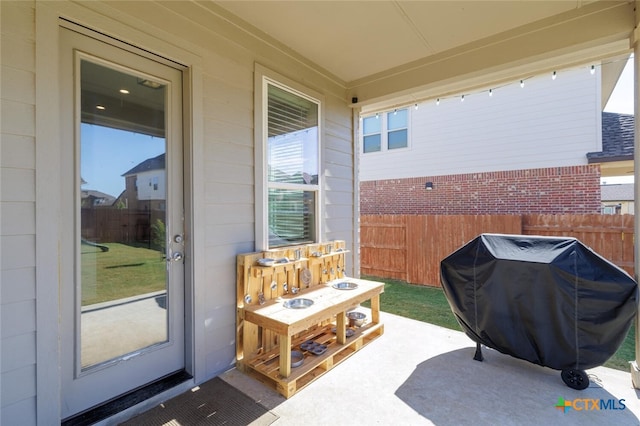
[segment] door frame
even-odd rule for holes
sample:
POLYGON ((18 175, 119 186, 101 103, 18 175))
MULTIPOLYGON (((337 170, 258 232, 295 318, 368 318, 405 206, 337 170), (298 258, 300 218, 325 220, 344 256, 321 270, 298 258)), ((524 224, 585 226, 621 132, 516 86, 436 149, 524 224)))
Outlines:
MULTIPOLYGON (((95 64, 126 76, 150 76, 167 83, 163 107, 168 120, 165 124, 164 146, 166 185, 166 209, 162 220, 166 223, 166 238, 168 257, 173 250, 183 250, 170 237, 183 233, 183 157, 182 67, 165 63, 97 39, 96 34, 87 35, 62 27, 60 31, 62 43, 62 77, 60 81, 62 121, 61 128, 66 142, 61 152, 63 166, 61 170, 62 183, 61 200, 68 214, 60 221, 63 228, 74 228, 74 232, 64 234, 60 246, 64 253, 74 252, 74 256, 63 256, 60 263, 61 289, 61 360, 63 417, 69 417, 139 388, 177 371, 184 371, 184 267, 190 260, 165 262, 166 316, 166 339, 147 345, 137 346, 130 351, 82 368, 80 363, 84 354, 81 342, 90 337, 84 334, 84 314, 79 314, 82 310, 80 281, 81 265, 85 256, 79 254, 82 222, 80 215, 80 176, 87 173, 81 169, 81 159, 88 155, 82 148, 86 136, 81 129, 81 116, 84 111, 81 107, 81 63, 95 64)), ((117 127, 125 133, 136 131, 125 127, 117 127)), ((109 86, 114 92, 121 87, 109 86)))
POLYGON ((61 26, 101 35, 111 44, 168 61, 181 67, 183 72, 184 196, 185 266, 185 370, 194 378, 119 413, 113 419, 124 419, 153 406, 162 400, 183 392, 205 378, 204 326, 204 287, 194 285, 205 280, 205 265, 197 259, 205 250, 204 236, 193 231, 204 222, 204 176, 202 123, 203 52, 182 46, 180 40, 164 39, 161 31, 130 16, 122 20, 115 20, 82 5, 59 2, 36 2, 35 79, 36 84, 35 109, 35 143, 36 260, 36 417, 45 423, 61 419, 61 381, 60 377, 61 355, 59 344, 60 330, 60 304, 58 300, 60 285, 58 259, 65 256, 58 247, 62 234, 73 230, 62 229, 60 224, 64 210, 60 202, 61 179, 58 174, 63 161, 59 153, 64 142, 60 136, 60 99, 57 83, 59 79, 59 30, 61 26), (118 39, 107 37, 105 33, 118 35, 118 39), (88 28, 100 29, 100 33, 88 28))

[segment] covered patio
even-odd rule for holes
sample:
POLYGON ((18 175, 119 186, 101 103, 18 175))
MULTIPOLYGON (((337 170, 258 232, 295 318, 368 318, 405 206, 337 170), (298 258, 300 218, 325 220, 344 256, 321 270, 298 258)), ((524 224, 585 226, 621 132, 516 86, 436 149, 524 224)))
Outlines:
MULTIPOLYGON (((215 380, 229 383, 266 408, 269 415, 262 423, 292 424, 640 424, 639 333, 636 337, 636 359, 628 373, 599 367, 591 371, 593 386, 580 393, 565 387, 558 373, 487 350, 483 364, 472 360, 475 345, 461 333, 383 313, 384 334, 288 399, 235 370, 239 304, 237 255, 283 249, 285 244, 345 241, 340 271, 351 278, 360 276, 360 165, 362 116, 485 91, 535 76, 580 66, 598 68, 603 92, 610 92, 629 55, 635 53, 635 109, 638 117, 640 52, 640 0, 478 1, 139 1, 0 1, 2 29, 2 162, 2 264, 2 354, 0 421, 3 425, 118 424, 215 380), (135 120, 139 135, 150 135, 157 128, 137 119, 144 116, 164 130, 163 152, 148 153, 113 175, 123 186, 126 169, 164 155, 166 177, 148 174, 145 189, 162 192, 163 182, 171 191, 145 203, 137 183, 124 187, 132 202, 108 206, 114 211, 130 205, 167 212, 160 244, 171 249, 170 256, 159 257, 166 299, 149 307, 164 318, 156 328, 167 331, 156 342, 121 351, 89 366, 82 364, 82 324, 83 275, 81 186, 87 183, 83 177, 82 127, 91 115, 107 110, 126 112, 105 117, 114 130, 130 131, 135 120), (270 159, 270 138, 304 131, 311 130, 307 139, 295 139, 297 166, 285 174, 269 172, 285 163, 286 157, 270 159), (288 240, 273 231, 272 209, 282 217, 290 213, 304 225, 288 240), (270 133, 280 109, 304 112, 299 124, 270 133), (87 64, 110 70, 123 79, 104 79, 87 64), (574 402, 571 409, 556 409, 559 399, 574 402), (136 95, 153 90, 167 91, 164 96, 136 95), (99 89, 83 92, 83 82, 99 89), (312 145, 314 155, 306 155, 305 145, 312 145), (294 200, 292 211, 282 200, 294 200)), ((143 263, 125 261, 114 269, 129 272, 143 263)), ((193 425, 177 414, 163 423, 193 425)), ((640 150, 640 129, 635 119, 635 151, 640 150)), ((111 138, 103 139, 108 153, 116 152, 111 138)), ((640 180, 640 157, 635 157, 635 178, 640 180)), ((635 270, 639 271, 640 255, 635 245, 635 270)), ((286 113, 284 123, 293 123, 295 113, 286 113)), ((114 236, 95 243, 120 243, 114 236)), ((640 186, 636 186, 636 203, 640 202, 640 186)))
MULTIPOLYGON (((354 142, 357 138, 359 114, 388 110, 428 100, 478 91, 535 74, 545 73, 600 60, 607 76, 619 74, 624 63, 608 59, 623 58, 635 50, 636 70, 640 61, 637 2, 586 2, 582 1, 501 3, 467 2, 392 2, 370 3, 348 2, 330 4, 322 2, 221 2, 217 12, 232 24, 275 43, 286 54, 298 58, 301 62, 334 76, 344 87, 353 112, 354 142), (321 16, 310 26, 309 16, 321 16), (288 25, 281 25, 282 16, 287 16, 288 25)), ((255 424, 434 424, 438 425, 553 424, 640 424, 639 390, 640 380, 636 366, 629 373, 602 367, 589 370, 591 386, 582 392, 565 387, 558 372, 485 349, 485 362, 473 361, 474 344, 462 333, 384 313, 385 335, 289 399, 234 368, 218 376, 270 411, 255 424)), ((604 79, 603 88, 610 91, 615 82, 604 79)), ((354 271, 358 271, 358 255, 352 257, 354 271)), ((176 412, 175 424, 187 424, 176 412)), ((360 151, 355 141, 354 156, 360 151)))
MULTIPOLYGON (((498 3, 474 2, 388 2, 366 4, 346 2, 328 7, 326 3, 264 3, 224 2, 220 5, 233 14, 229 18, 247 22, 263 34, 271 36, 346 81, 348 98, 351 102, 355 132, 359 131, 358 116, 379 111, 389 111, 427 101, 438 101, 446 97, 461 97, 520 80, 525 76, 547 73, 555 79, 557 70, 586 64, 590 61, 601 63, 602 73, 603 108, 625 64, 620 59, 635 53, 635 147, 640 150, 640 126, 637 119, 640 96, 639 74, 640 62, 640 12, 637 1, 616 2, 587 1, 498 3), (307 17, 317 13, 324 18, 309 31, 307 17), (276 18, 281 15, 292 17, 290 25, 282 26, 276 18), (376 25, 366 25, 385 21, 385 31, 380 31, 376 25)), ((636 358, 631 364, 631 379, 635 388, 640 388, 640 334, 636 334, 636 358)), ((636 182, 640 177, 640 158, 635 156, 634 171, 636 182)), ((636 271, 640 260, 637 244, 635 250, 636 271)), ((636 185, 636 204, 640 199, 640 187, 636 185)), ((640 229, 640 216, 636 215, 635 228, 640 229)), ((354 255, 354 267, 358 271, 359 259, 354 255)), ((361 153, 361 147, 356 147, 356 155, 361 153)))
MULTIPOLYGON (((294 425, 307 424, 320 425, 339 424, 362 425, 385 424, 422 425, 527 425, 558 424, 569 425, 640 424, 640 392, 632 387, 629 373, 603 367, 588 370, 591 384, 585 391, 578 391, 565 386, 560 377, 560 372, 528 363, 486 348, 483 362, 473 361, 475 345, 464 333, 382 312, 381 318, 385 325, 385 334, 292 397, 287 399, 260 382, 234 369, 228 371, 219 377, 270 411, 255 420, 254 424, 294 425), (566 410, 557 408, 559 398, 572 403, 566 410)), ((153 418, 162 412, 162 419, 172 425, 189 425, 188 419, 207 409, 206 405, 186 412, 166 401, 164 410, 156 406, 153 418)), ((151 412, 132 419, 130 424, 151 424, 151 412)), ((211 413, 209 421, 201 424, 218 424, 215 413, 211 413)))

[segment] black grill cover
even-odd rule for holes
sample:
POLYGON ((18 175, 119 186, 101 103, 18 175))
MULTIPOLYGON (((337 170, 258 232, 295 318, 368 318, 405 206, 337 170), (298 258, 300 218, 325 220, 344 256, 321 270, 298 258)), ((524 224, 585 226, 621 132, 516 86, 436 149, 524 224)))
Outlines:
POLYGON ((601 365, 614 354, 626 336, 637 310, 638 291, 636 282, 627 273, 593 251, 574 238, 514 235, 482 234, 441 261, 441 283, 451 308, 464 332, 474 341, 520 359, 559 370, 572 368, 582 370, 601 365))

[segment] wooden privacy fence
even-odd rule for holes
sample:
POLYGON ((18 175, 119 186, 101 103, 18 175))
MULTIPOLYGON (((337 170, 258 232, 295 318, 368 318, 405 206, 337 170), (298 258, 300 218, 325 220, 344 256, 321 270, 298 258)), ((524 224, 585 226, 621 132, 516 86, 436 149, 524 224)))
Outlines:
POLYGON ((476 215, 363 215, 360 220, 361 274, 403 280, 410 283, 434 286, 440 286, 439 267, 442 259, 481 233, 495 233, 575 237, 601 255, 624 269, 633 276, 634 254, 634 232, 633 215, 476 215))
POLYGON ((165 221, 165 212, 156 210, 126 209, 102 208, 95 208, 93 209, 81 208, 82 228, 82 238, 97 243, 121 243, 130 244, 134 243, 141 244, 147 243, 151 247, 152 235, 151 225, 155 224, 157 220, 165 221))

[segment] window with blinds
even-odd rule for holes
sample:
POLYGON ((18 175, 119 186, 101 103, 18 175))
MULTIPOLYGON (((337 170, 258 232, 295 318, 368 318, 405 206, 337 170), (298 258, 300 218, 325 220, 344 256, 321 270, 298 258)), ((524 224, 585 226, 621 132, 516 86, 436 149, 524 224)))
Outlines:
POLYGON ((319 136, 318 132, 319 114, 319 106, 317 102, 277 86, 268 83, 267 98, 267 164, 269 247, 274 247, 312 242, 316 240, 317 201, 319 190, 319 136))

